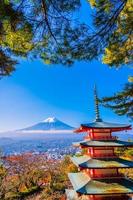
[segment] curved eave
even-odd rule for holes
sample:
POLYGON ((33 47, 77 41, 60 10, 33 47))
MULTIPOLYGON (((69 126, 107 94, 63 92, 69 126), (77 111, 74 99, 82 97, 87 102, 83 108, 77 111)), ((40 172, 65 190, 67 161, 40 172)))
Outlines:
POLYGON ((88 130, 97 129, 108 129, 113 132, 121 131, 125 131, 130 130, 132 129, 131 125, 126 125, 122 124, 124 125, 118 124, 113 124, 106 122, 96 122, 92 123, 86 124, 81 124, 81 126, 73 132, 77 132, 75 133, 87 132, 88 130))
POLYGON ((90 130, 90 129, 80 126, 79 128, 74 130, 75 133, 79 133, 86 132, 89 130, 90 130))
POLYGON ((107 145, 92 145, 94 146, 90 145, 81 145, 83 144, 79 145, 80 146, 83 148, 92 147, 130 147, 128 148, 133 147, 133 145, 109 145, 111 146, 107 145))
POLYGON ((84 173, 80 172, 78 173, 71 173, 69 174, 69 178, 73 186, 75 191, 81 194, 88 195, 96 195, 107 194, 105 195, 112 194, 133 194, 133 181, 125 178, 113 178, 105 179, 107 178, 101 179, 90 179, 88 175, 84 173))
POLYGON ((91 158, 88 156, 81 156, 79 157, 72 157, 71 159, 72 161, 76 166, 81 168, 82 169, 97 169, 114 168, 133 168, 133 163, 132 161, 126 160, 119 158, 108 158, 110 159, 102 158, 91 158))
POLYGON ((105 140, 107 141, 102 140, 104 141, 94 140, 86 140, 88 141, 83 141, 75 143, 72 144, 76 147, 79 147, 80 146, 84 148, 89 147, 133 147, 133 142, 128 142, 117 140, 115 141, 111 141, 107 140, 109 141, 105 140))

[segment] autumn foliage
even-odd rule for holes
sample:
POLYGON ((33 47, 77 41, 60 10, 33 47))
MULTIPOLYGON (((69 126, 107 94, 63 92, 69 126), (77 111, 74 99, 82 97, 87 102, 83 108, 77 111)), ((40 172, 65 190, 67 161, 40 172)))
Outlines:
POLYGON ((3 165, 1 165, 0 170, 0 199, 3 200, 15 200, 24 199, 28 200, 33 199, 41 200, 45 199, 50 200, 58 199, 63 200, 64 198, 65 188, 69 186, 70 183, 69 183, 67 175, 68 172, 76 170, 74 166, 71 162, 69 157, 65 157, 64 160, 57 160, 47 159, 47 156, 45 154, 39 155, 35 155, 31 153, 26 153, 28 154, 25 154, 3 158, 3 165))

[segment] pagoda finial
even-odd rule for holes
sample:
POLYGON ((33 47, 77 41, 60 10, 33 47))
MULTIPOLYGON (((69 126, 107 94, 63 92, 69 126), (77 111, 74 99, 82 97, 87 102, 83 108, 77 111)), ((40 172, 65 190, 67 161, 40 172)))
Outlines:
POLYGON ((94 87, 94 92, 95 106, 95 112, 96 116, 95 121, 97 122, 101 122, 102 120, 100 117, 99 105, 99 101, 98 98, 96 84, 94 87))

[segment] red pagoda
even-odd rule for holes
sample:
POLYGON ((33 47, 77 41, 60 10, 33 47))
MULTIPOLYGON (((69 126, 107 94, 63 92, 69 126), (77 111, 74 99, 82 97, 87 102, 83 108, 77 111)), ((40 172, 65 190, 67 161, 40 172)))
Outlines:
POLYGON ((123 131, 131 130, 131 126, 129 125, 104 122, 100 117, 98 100, 96 88, 95 89, 95 101, 96 117, 95 121, 91 123, 81 124, 80 128, 75 131, 76 133, 87 132, 86 136, 83 141, 78 142, 73 145, 82 148, 83 156, 75 156, 71 158, 73 162, 78 168, 79 172, 77 173, 70 173, 69 178, 72 184, 73 188, 66 191, 67 200, 126 200, 132 199, 131 197, 133 193, 133 180, 126 177, 119 172, 119 169, 124 168, 133 168, 133 162, 131 161, 120 158, 115 154, 115 148, 120 147, 118 148, 129 147, 133 147, 133 142, 121 141, 115 136, 112 136, 112 132, 123 131))

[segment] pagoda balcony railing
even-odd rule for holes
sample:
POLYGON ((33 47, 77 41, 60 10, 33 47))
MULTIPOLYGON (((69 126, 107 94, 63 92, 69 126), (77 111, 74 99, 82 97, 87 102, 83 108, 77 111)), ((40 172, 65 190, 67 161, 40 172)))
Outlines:
POLYGON ((116 136, 96 136, 94 137, 86 136, 85 135, 84 140, 90 140, 88 139, 93 140, 117 140, 119 138, 116 136))
POLYGON ((118 157, 114 154, 106 154, 108 153, 104 154, 96 154, 96 153, 92 155, 89 155, 94 158, 109 158, 107 157, 111 158, 115 158, 118 157))
POLYGON ((104 178, 111 178, 109 177, 114 178, 121 178, 125 176, 122 174, 96 174, 90 175, 89 173, 90 178, 94 179, 92 178, 96 179, 95 178, 99 179, 104 178))
POLYGON ((89 139, 96 140, 117 140, 119 138, 116 136, 96 136, 92 138, 89 139))

